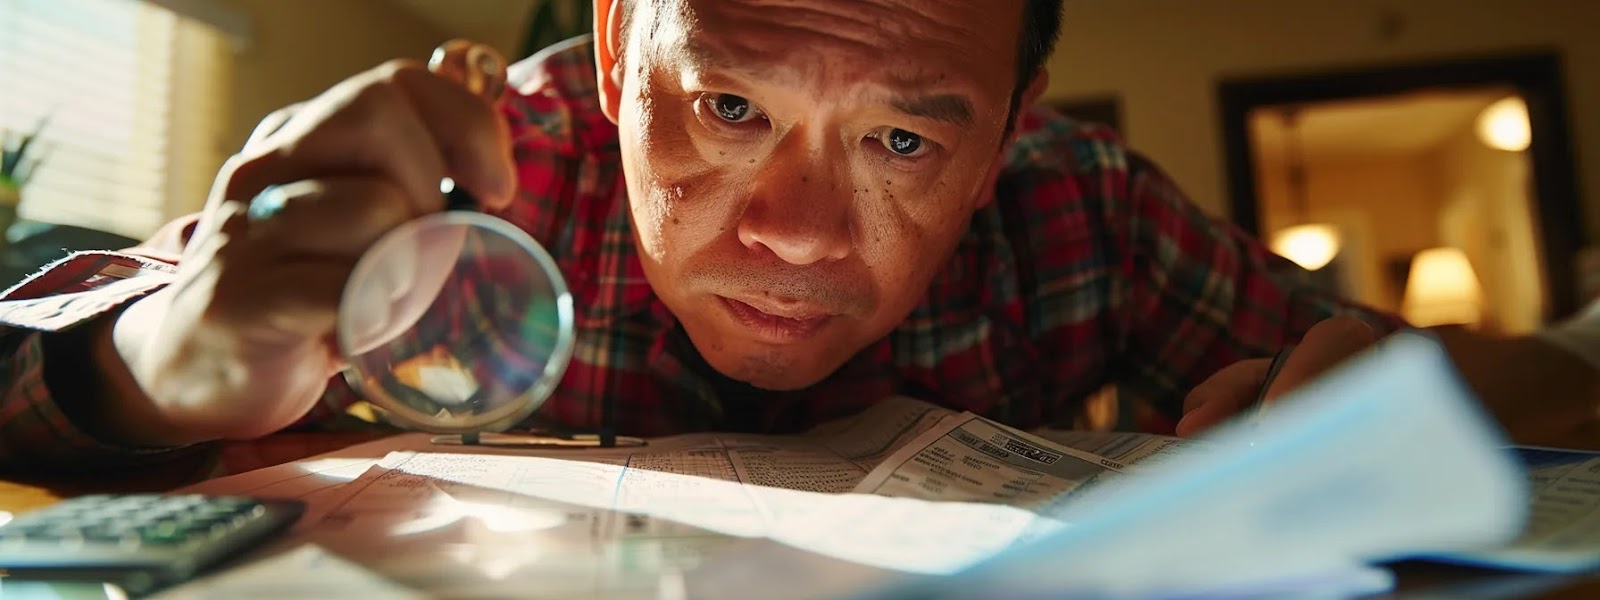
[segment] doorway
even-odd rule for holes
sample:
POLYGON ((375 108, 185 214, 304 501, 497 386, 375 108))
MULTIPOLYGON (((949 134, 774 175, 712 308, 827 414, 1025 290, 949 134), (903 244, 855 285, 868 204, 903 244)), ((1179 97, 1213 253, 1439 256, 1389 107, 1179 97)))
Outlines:
POLYGON ((1362 302, 1403 315, 1417 325, 1459 323, 1503 333, 1524 333, 1571 314, 1580 306, 1572 263, 1584 240, 1570 150, 1559 61, 1553 54, 1539 54, 1300 75, 1229 80, 1219 86, 1231 209, 1235 222, 1315 273, 1319 284, 1362 302))

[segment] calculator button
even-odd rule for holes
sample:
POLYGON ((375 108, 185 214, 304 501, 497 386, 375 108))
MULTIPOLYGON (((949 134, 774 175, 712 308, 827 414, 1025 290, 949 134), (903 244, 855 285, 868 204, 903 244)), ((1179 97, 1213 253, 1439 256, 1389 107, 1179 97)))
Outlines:
POLYGON ((173 545, 182 543, 189 537, 188 532, 173 523, 163 523, 158 525, 144 527, 139 530, 140 538, 143 543, 154 545, 173 545))
POLYGON ((85 540, 93 542, 106 543, 120 543, 126 540, 137 540, 138 538, 131 531, 114 529, 103 526, 92 526, 84 528, 81 532, 85 540))
POLYGON ((30 540, 53 541, 59 542, 64 541, 82 541, 82 534, 76 527, 54 526, 52 527, 33 530, 25 532, 26 539, 30 540))

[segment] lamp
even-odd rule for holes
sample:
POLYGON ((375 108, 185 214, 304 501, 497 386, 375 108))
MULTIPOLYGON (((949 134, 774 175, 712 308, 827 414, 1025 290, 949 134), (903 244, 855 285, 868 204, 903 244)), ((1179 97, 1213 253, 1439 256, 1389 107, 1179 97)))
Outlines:
POLYGON ((1271 245, 1274 252, 1288 258, 1308 270, 1314 271, 1327 265, 1338 254, 1340 241, 1337 230, 1330 224, 1303 224, 1284 228, 1274 234, 1271 245))
POLYGON ((1298 108, 1285 108, 1282 113, 1286 134, 1285 151, 1291 202, 1298 224, 1281 229, 1274 233, 1270 242, 1271 249, 1277 254, 1285 257, 1308 270, 1313 271, 1323 268, 1338 254, 1340 247, 1340 237, 1336 228, 1330 224, 1309 223, 1309 194, 1306 171, 1301 151, 1301 144, 1298 123, 1298 108))
POLYGON ((1510 152, 1519 152, 1527 149, 1531 143, 1531 126, 1526 102, 1518 96, 1509 96, 1493 103, 1479 114, 1477 122, 1477 133, 1481 141, 1489 147, 1510 152))
POLYGON ((1465 253, 1458 248, 1439 247, 1420 251, 1413 259, 1402 305, 1403 316, 1414 326, 1421 327, 1450 324, 1477 325, 1482 317, 1483 295, 1478 279, 1465 253))

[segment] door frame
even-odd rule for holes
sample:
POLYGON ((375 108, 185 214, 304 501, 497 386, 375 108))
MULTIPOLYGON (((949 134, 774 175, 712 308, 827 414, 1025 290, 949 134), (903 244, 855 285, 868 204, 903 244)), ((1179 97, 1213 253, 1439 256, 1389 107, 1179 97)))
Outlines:
POLYGON ((1548 306, 1546 319, 1553 322, 1574 314, 1581 307, 1574 264, 1578 252, 1587 243, 1574 164, 1562 61, 1557 51, 1538 51, 1521 53, 1335 69, 1320 72, 1226 78, 1217 87, 1223 137, 1226 179, 1233 223, 1249 232, 1259 236, 1259 205, 1254 160, 1248 126, 1249 112, 1260 107, 1395 95, 1415 92, 1502 86, 1515 89, 1527 102, 1532 138, 1529 150, 1548 306))

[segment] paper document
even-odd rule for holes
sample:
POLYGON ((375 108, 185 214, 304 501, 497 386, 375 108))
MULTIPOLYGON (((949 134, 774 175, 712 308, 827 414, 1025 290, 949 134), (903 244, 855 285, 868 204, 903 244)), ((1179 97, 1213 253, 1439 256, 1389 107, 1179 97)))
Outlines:
POLYGON ((1515 452, 1527 469, 1531 499, 1529 519, 1520 537, 1503 547, 1475 552, 1448 554, 1436 558, 1479 565, 1547 572, 1573 572, 1592 569, 1600 565, 1600 453, 1538 448, 1516 448, 1515 452))
POLYGON ((1105 473, 1121 473, 1127 466, 1108 458, 1056 444, 968 413, 947 415, 933 428, 889 457, 855 488, 856 492, 949 501, 988 502, 1035 508, 1052 503, 1105 473))
POLYGON ((1183 451, 1147 467, 1137 467, 1073 493, 1064 519, 1070 523, 1046 536, 1027 539, 952 578, 885 586, 877 597, 1122 597, 1164 591, 1246 590, 1271 579, 1315 578, 1350 565, 1416 555, 1430 549, 1459 549, 1497 545, 1514 538, 1524 520, 1528 499, 1518 467, 1500 447, 1504 440, 1470 397, 1438 343, 1417 334, 1397 334, 1321 379, 1284 398, 1258 421, 1229 423, 1208 435, 1199 451, 1183 451))
MULTIPOLYGON (((695 567, 708 554, 732 544, 777 544, 834 557, 870 569, 946 574, 991 554, 1018 538, 1059 526, 1025 509, 991 504, 944 503, 848 493, 881 462, 955 413, 907 398, 890 398, 855 416, 797 435, 693 434, 654 439, 645 447, 609 449, 527 449, 432 445, 425 434, 401 435, 318 458, 206 482, 187 491, 298 497, 310 505, 290 544, 309 545, 411 589, 452 597, 542 596, 655 597, 673 574, 695 567)), ((178 589, 229 590, 231 571, 178 589)), ((240 589, 251 590, 252 579, 239 581, 240 589)))
MULTIPOLYGON (((977 416, 892 397, 857 415, 799 435, 694 434, 652 439, 647 446, 609 449, 537 449, 434 445, 422 434, 398 436, 333 454, 203 484, 191 491, 300 497, 311 507, 285 547, 309 547, 339 558, 339 581, 358 581, 352 568, 431 597, 636 598, 729 597, 731 581, 770 581, 760 597, 832 597, 877 589, 894 598, 906 581, 918 595, 979 596, 1084 591, 1134 594, 1199 589, 1244 593, 1313 580, 1341 590, 1376 591, 1390 585, 1383 573, 1359 565, 1391 553, 1465 547, 1509 539, 1520 521, 1524 498, 1506 456, 1493 450, 1494 437, 1469 406, 1437 347, 1403 339, 1308 390, 1267 415, 1260 428, 1230 427, 1198 443, 1149 435, 1016 430, 977 416)), ((215 596, 227 596, 239 569, 192 583, 215 596)), ((1588 483, 1579 467, 1565 466, 1557 491, 1588 483)), ((290 566, 311 562, 278 548, 290 566)), ((237 584, 249 591, 260 578, 237 584)))
POLYGON ((1192 452, 1204 446, 1205 442, 1168 436, 1129 432, 1073 430, 1046 430, 1029 432, 1034 435, 1059 445, 1084 451, 1126 465, 1152 466, 1183 452, 1192 452))

